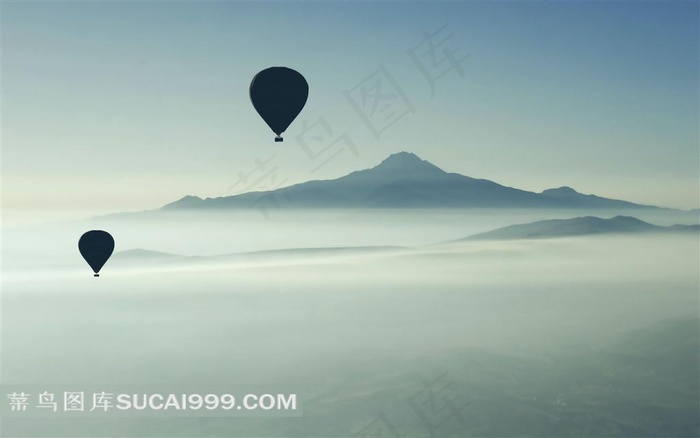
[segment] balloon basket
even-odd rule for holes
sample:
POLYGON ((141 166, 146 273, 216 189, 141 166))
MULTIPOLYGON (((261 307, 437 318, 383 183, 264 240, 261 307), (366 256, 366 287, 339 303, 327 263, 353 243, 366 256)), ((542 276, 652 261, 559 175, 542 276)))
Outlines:
POLYGON ((94 277, 99 277, 99 274, 95 273, 97 274, 94 274, 94 277))
POLYGON ((278 136, 279 137, 276 137, 274 141, 277 142, 283 142, 283 138, 278 136))

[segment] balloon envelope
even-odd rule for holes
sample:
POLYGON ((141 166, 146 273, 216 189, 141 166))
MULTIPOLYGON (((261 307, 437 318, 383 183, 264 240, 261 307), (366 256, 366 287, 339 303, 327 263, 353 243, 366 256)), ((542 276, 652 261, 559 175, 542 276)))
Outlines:
POLYGON ((115 244, 112 236, 105 231, 99 230, 92 230, 83 234, 79 240, 78 247, 81 254, 86 261, 90 266, 94 272, 97 278, 101 269, 110 257, 114 249, 115 244))
POLYGON ((258 73, 253 79, 250 86, 250 97, 254 108, 277 136, 276 141, 282 141, 281 135, 288 127, 301 111, 307 101, 309 88, 308 84, 304 77, 295 70, 285 67, 271 67, 258 73))

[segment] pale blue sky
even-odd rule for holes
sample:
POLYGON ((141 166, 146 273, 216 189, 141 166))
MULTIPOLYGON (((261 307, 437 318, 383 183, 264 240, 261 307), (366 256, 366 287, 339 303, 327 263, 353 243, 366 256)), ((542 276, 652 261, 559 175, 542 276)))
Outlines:
POLYGON ((698 3, 637 2, 367 3, 329 2, 245 3, 76 3, 2 3, 3 206, 114 211, 154 208, 188 194, 220 197, 246 189, 236 174, 250 172, 251 189, 338 176, 374 165, 390 154, 407 149, 447 170, 535 191, 567 184, 583 192, 672 207, 697 208, 699 193, 699 46, 698 3), (250 80, 260 69, 279 64, 300 70, 311 86, 307 106, 278 144, 247 99, 250 80), (376 71, 383 64, 415 109, 375 138, 343 95, 376 71), (435 38, 453 35, 443 46, 466 58, 463 76, 452 70, 435 83, 435 93, 406 52, 447 23, 445 30, 435 38), (302 132, 302 121, 314 122, 324 115, 336 136, 345 132, 357 147, 358 157, 345 150, 312 174, 325 155, 312 161, 294 138, 302 132), (276 178, 251 187, 257 160, 275 155, 276 178))

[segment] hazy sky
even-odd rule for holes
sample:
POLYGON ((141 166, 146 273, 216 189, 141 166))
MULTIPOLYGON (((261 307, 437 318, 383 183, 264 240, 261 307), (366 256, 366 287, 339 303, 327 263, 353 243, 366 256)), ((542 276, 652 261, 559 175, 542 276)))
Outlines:
POLYGON ((374 165, 393 152, 412 151, 444 169, 534 191, 566 185, 583 192, 672 207, 697 208, 699 195, 699 3, 648 2, 356 3, 345 2, 233 3, 34 2, 2 4, 2 167, 4 208, 116 211, 155 208, 186 195, 220 196, 315 179, 333 178, 374 165), (279 143, 251 106, 248 96, 249 81, 260 69, 281 64, 299 70, 311 84, 308 105, 279 143), (401 93, 404 98, 375 102, 402 116, 396 120, 371 112, 377 84, 381 84, 381 95, 401 93), (444 50, 454 54, 462 71, 450 69, 444 50), (429 33, 438 65, 432 67, 425 35, 429 33), (377 130, 387 126, 377 138, 360 116, 363 112, 377 130), (356 147, 357 155, 345 148, 344 133, 356 147), (414 47, 423 72, 407 52, 414 47), (310 149, 306 151, 296 137, 301 136, 310 149), (432 84, 428 79, 446 73, 432 84))

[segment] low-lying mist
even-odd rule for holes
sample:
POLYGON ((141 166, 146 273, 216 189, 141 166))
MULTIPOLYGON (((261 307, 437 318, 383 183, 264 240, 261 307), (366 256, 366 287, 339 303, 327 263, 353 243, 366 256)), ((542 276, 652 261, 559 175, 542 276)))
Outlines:
POLYGON ((554 213, 494 214, 378 212, 374 215, 331 211, 280 218, 235 220, 224 214, 206 222, 193 215, 174 220, 106 218, 86 223, 64 223, 38 235, 27 228, 3 232, 3 378, 5 383, 222 384, 261 384, 299 387, 305 404, 303 419, 132 419, 96 422, 42 419, 31 422, 7 418, 4 428, 14 436, 344 436, 365 433, 375 419, 382 417, 386 436, 692 436, 698 429, 698 330, 700 244, 696 235, 613 235, 556 239, 441 243, 505 225, 554 217, 554 213), (451 392, 465 402, 464 419, 432 432, 407 401, 429 381, 443 375, 452 383, 451 392), (117 252, 96 279, 77 251, 77 238, 90 227, 107 229, 116 237, 117 252), (128 250, 136 248, 163 251, 173 255, 128 250))

